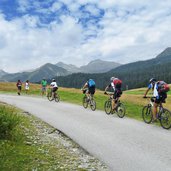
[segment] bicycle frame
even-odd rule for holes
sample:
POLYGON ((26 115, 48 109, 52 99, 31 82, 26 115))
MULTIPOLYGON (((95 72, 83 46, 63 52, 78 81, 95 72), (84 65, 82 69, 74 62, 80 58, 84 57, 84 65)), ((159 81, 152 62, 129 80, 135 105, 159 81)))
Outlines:
MULTIPOLYGON (((164 109, 162 104, 161 102, 158 106, 158 111, 156 116, 157 118, 160 122, 161 126, 165 129, 169 129, 171 126, 171 114, 169 110, 165 108, 164 109)), ((147 98, 150 98, 150 102, 145 106, 143 107, 142 111, 142 115, 144 122, 148 124, 152 122, 153 116, 152 112, 153 104, 154 103, 151 99, 150 97, 147 98)))
MULTIPOLYGON (((158 108, 156 117, 158 118, 156 119, 160 119, 160 116, 164 109, 162 104, 161 101, 157 107, 158 108)), ((154 102, 152 100, 153 97, 145 97, 150 100, 149 101, 147 105, 152 108, 153 108, 154 104, 154 102)))
POLYGON ((87 106, 90 105, 90 108, 94 111, 96 108, 96 103, 92 94, 87 94, 85 90, 86 89, 82 90, 84 95, 83 100, 83 107, 85 108, 89 107, 87 106))
POLYGON ((107 99, 104 105, 104 108, 107 115, 112 114, 116 112, 119 117, 122 118, 125 116, 126 110, 126 109, 123 103, 120 102, 119 97, 117 99, 113 99, 113 93, 107 93, 105 94, 109 95, 108 101, 107 99), (112 101, 115 100, 115 105, 116 105, 114 110, 112 110, 112 101))

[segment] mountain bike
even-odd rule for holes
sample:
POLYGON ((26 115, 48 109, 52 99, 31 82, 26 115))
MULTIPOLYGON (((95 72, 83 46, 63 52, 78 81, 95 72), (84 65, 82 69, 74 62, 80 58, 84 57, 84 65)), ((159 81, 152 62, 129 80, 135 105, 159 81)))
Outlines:
POLYGON ((104 105, 104 109, 107 115, 108 113, 108 115, 111 114, 115 113, 119 116, 117 117, 123 118, 125 116, 126 110, 126 109, 123 103, 119 100, 116 101, 116 106, 114 110, 112 110, 112 103, 113 97, 113 93, 106 92, 107 96, 108 94, 109 96, 108 100, 106 100, 104 105))
POLYGON ((92 94, 89 94, 88 98, 86 94, 87 89, 83 89, 82 92, 83 90, 83 94, 85 94, 83 98, 83 102, 82 100, 83 104, 83 107, 86 108, 88 107, 88 104, 93 112, 94 111, 96 110, 96 103, 92 94))
POLYGON ((60 97, 58 93, 56 91, 54 94, 54 99, 52 96, 52 92, 50 88, 47 94, 47 97, 49 101, 51 101, 56 100, 54 101, 59 102, 60 101, 60 97))
MULTIPOLYGON (((164 108, 163 107, 161 102, 158 107, 157 119, 160 121, 160 125, 165 129, 167 129, 171 128, 171 113, 168 109, 164 108)), ((153 113, 153 106, 154 98, 148 97, 146 98, 150 99, 149 103, 145 106, 143 107, 142 112, 142 117, 144 121, 144 122, 148 124, 152 122, 153 116, 152 111, 153 113)))

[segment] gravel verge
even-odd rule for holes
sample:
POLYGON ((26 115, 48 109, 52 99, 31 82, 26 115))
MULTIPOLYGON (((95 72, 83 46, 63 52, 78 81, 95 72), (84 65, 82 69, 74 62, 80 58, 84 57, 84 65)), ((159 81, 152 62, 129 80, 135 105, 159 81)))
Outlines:
POLYGON ((32 128, 33 126, 34 128, 34 134, 32 130, 32 134, 29 129, 23 126, 23 128, 27 137, 27 142, 26 140, 25 144, 33 146, 39 146, 40 144, 39 150, 46 154, 47 156, 52 155, 54 156, 54 160, 58 160, 60 158, 55 159, 55 150, 59 153, 60 153, 60 157, 63 158, 62 162, 58 163, 52 162, 52 164, 48 170, 58 170, 56 169, 65 170, 75 170, 102 171, 108 171, 108 169, 106 165, 91 155, 83 149, 76 143, 71 139, 66 136, 66 135, 50 125, 35 117, 29 113, 25 111, 22 111, 22 115, 23 113, 29 120, 32 128), (49 147, 54 150, 48 150, 48 146, 49 147))

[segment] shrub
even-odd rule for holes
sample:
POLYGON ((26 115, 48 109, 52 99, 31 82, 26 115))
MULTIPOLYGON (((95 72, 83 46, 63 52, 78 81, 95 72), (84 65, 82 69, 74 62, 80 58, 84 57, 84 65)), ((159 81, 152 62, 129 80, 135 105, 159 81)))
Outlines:
POLYGON ((15 129, 15 127, 19 124, 20 120, 19 118, 12 108, 10 108, 0 105, 0 139, 5 139, 9 140, 13 138, 13 133, 15 129))

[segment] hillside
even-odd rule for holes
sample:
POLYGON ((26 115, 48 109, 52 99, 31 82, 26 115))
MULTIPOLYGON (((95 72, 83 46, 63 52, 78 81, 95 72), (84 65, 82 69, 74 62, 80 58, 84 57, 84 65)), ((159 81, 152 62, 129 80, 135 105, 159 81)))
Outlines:
POLYGON ((49 64, 46 64, 35 70, 31 72, 23 72, 19 73, 9 74, 2 76, 2 80, 3 79, 7 81, 14 82, 19 79, 23 81, 28 80, 30 80, 32 82, 38 82, 44 77, 48 79, 48 78, 52 78, 58 76, 63 76, 68 74, 70 73, 66 70, 62 68, 52 64, 48 63, 49 64))
POLYGON ((69 75, 65 77, 61 77, 57 78, 58 81, 61 86, 72 87, 78 88, 81 87, 88 78, 93 78, 96 82, 96 84, 99 89, 103 89, 109 84, 109 80, 111 76, 120 77, 123 81, 123 89, 130 88, 128 89, 143 87, 147 85, 148 84, 148 80, 152 77, 154 77, 159 80, 163 80, 169 83, 171 82, 171 48, 168 48, 165 50, 160 54, 156 57, 152 59, 144 61, 140 61, 123 65, 120 66, 108 72, 100 74, 81 74, 83 73, 69 75))
POLYGON ((8 73, 4 72, 6 71, 0 70, 0 71, 0 77, 8 73))
POLYGON ((63 68, 72 73, 104 73, 121 65, 121 64, 114 62, 110 61, 106 61, 98 59, 90 62, 86 65, 80 66, 82 67, 77 67, 74 65, 69 64, 68 66, 67 64, 60 62, 56 64, 56 65, 63 68))
POLYGON ((55 64, 48 63, 36 69, 32 69, 32 70, 9 74, 4 72, 5 71, 0 70, 0 80, 5 81, 9 81, 11 82, 20 79, 24 81, 26 80, 30 80, 32 82, 38 82, 44 77, 48 79, 50 79, 56 76, 65 76, 74 73, 81 73, 79 72, 86 73, 99 73, 106 72, 116 67, 122 65, 114 62, 110 62, 99 60, 95 60, 84 66, 80 67, 76 67, 75 65, 69 64, 69 65, 62 62, 55 64))
POLYGON ((80 72, 80 69, 74 65, 70 64, 66 64, 62 62, 59 62, 55 65, 57 66, 65 69, 69 72, 71 73, 75 73, 80 72))
POLYGON ((104 73, 111 70, 112 69, 113 69, 121 65, 121 64, 114 62, 105 61, 97 59, 97 60, 92 61, 86 65, 81 67, 80 66, 80 71, 84 73, 104 73))

